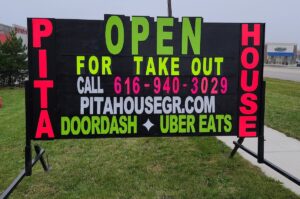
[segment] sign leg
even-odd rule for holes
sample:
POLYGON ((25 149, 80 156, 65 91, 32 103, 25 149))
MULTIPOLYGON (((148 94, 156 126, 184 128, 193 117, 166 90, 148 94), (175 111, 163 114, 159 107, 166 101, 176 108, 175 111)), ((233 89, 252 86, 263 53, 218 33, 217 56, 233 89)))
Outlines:
POLYGON ((262 92, 261 97, 261 101, 260 118, 260 126, 258 138, 258 150, 257 155, 258 153, 258 157, 257 159, 258 163, 264 163, 264 123, 265 105, 265 95, 266 83, 267 82, 263 81, 262 92))
MULTIPOLYGON (((49 164, 47 164, 44 158, 44 156, 41 156, 40 159, 39 159, 45 172, 49 171, 50 169, 50 168, 49 164)), ((35 145, 34 147, 37 155, 40 154, 43 149, 38 145, 35 145)))
POLYGON ((232 158, 233 158, 233 157, 239 148, 239 145, 240 145, 242 144, 244 140, 244 138, 239 138, 237 142, 239 144, 238 146, 237 144, 236 145, 234 141, 233 144, 235 144, 235 146, 231 153, 229 157, 232 158))

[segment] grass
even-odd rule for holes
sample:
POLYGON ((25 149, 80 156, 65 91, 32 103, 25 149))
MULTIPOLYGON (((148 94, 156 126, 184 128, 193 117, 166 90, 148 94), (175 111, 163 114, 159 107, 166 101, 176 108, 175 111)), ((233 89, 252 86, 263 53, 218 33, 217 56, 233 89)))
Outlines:
POLYGON ((300 82, 287 81, 274 79, 266 78, 267 85, 266 86, 266 95, 265 124, 268 126, 286 134, 289 136, 296 138, 300 140, 300 82))
MULTIPOLYGON (((201 137, 190 138, 155 138, 121 139, 68 140, 62 140, 50 142, 37 142, 45 148, 52 168, 51 172, 45 173, 39 163, 33 169, 33 176, 25 178, 13 193, 10 198, 104 198, 118 198, 122 199, 129 198, 149 198, 166 199, 185 198, 189 199, 194 198, 260 198, 264 199, 271 198, 293 199, 299 197, 274 180, 265 176, 258 168, 251 165, 238 155, 233 159, 227 159, 231 150, 215 138, 201 137)), ((24 89, 1 89, 0 94, 4 100, 4 106, 0 111, 0 192, 6 188, 16 176, 24 164, 25 124, 24 101, 24 89)))

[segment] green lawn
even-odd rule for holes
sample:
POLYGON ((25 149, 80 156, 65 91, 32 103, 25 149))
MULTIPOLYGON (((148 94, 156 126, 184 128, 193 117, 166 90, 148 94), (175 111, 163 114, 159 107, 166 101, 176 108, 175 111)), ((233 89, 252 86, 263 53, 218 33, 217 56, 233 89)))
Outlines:
MULTIPOLYGON (((33 176, 25 178, 13 193, 10 198, 104 198, 125 198, 155 198, 159 199, 192 198, 274 198, 291 199, 299 197, 274 180, 265 176, 258 168, 251 165, 238 155, 233 159, 227 159, 231 150, 215 138, 200 137, 192 138, 156 138, 122 139, 69 140, 62 140, 50 142, 38 142, 46 150, 52 169, 49 173, 45 173, 39 163, 33 170, 33 176)), ((0 192, 6 188, 18 174, 24 164, 25 124, 24 101, 24 89, 1 89, 0 94, 4 100, 4 106, 0 111, 0 192)))
POLYGON ((300 140, 300 82, 286 81, 274 79, 266 78, 267 85, 266 86, 266 103, 265 124, 268 126, 286 134, 289 136, 296 138, 300 140))

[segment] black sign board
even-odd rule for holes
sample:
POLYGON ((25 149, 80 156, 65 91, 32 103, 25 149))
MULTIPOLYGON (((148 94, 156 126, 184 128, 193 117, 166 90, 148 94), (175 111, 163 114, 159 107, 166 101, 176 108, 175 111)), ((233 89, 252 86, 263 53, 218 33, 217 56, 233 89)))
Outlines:
POLYGON ((183 17, 180 21, 176 18, 162 17, 155 18, 139 16, 130 17, 115 15, 105 15, 104 20, 81 20, 36 18, 28 19, 29 42, 28 46, 29 60, 29 82, 30 88, 26 91, 29 101, 27 108, 27 127, 32 139, 41 140, 79 138, 136 137, 169 136, 217 136, 226 135, 244 137, 257 137, 260 124, 261 97, 264 36, 264 23, 205 23, 201 17, 183 17))

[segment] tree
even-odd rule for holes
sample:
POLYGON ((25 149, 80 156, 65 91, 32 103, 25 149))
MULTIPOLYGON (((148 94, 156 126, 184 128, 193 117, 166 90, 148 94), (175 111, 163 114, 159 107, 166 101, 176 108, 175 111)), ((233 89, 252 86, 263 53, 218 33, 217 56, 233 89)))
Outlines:
POLYGON ((26 46, 22 44, 22 40, 21 38, 17 38, 16 34, 13 30, 9 35, 7 39, 4 43, 0 44, 0 76, 2 81, 4 81, 4 86, 8 85, 9 86, 13 86, 15 81, 20 79, 20 75, 22 79, 22 74, 27 71, 27 57, 26 46))

